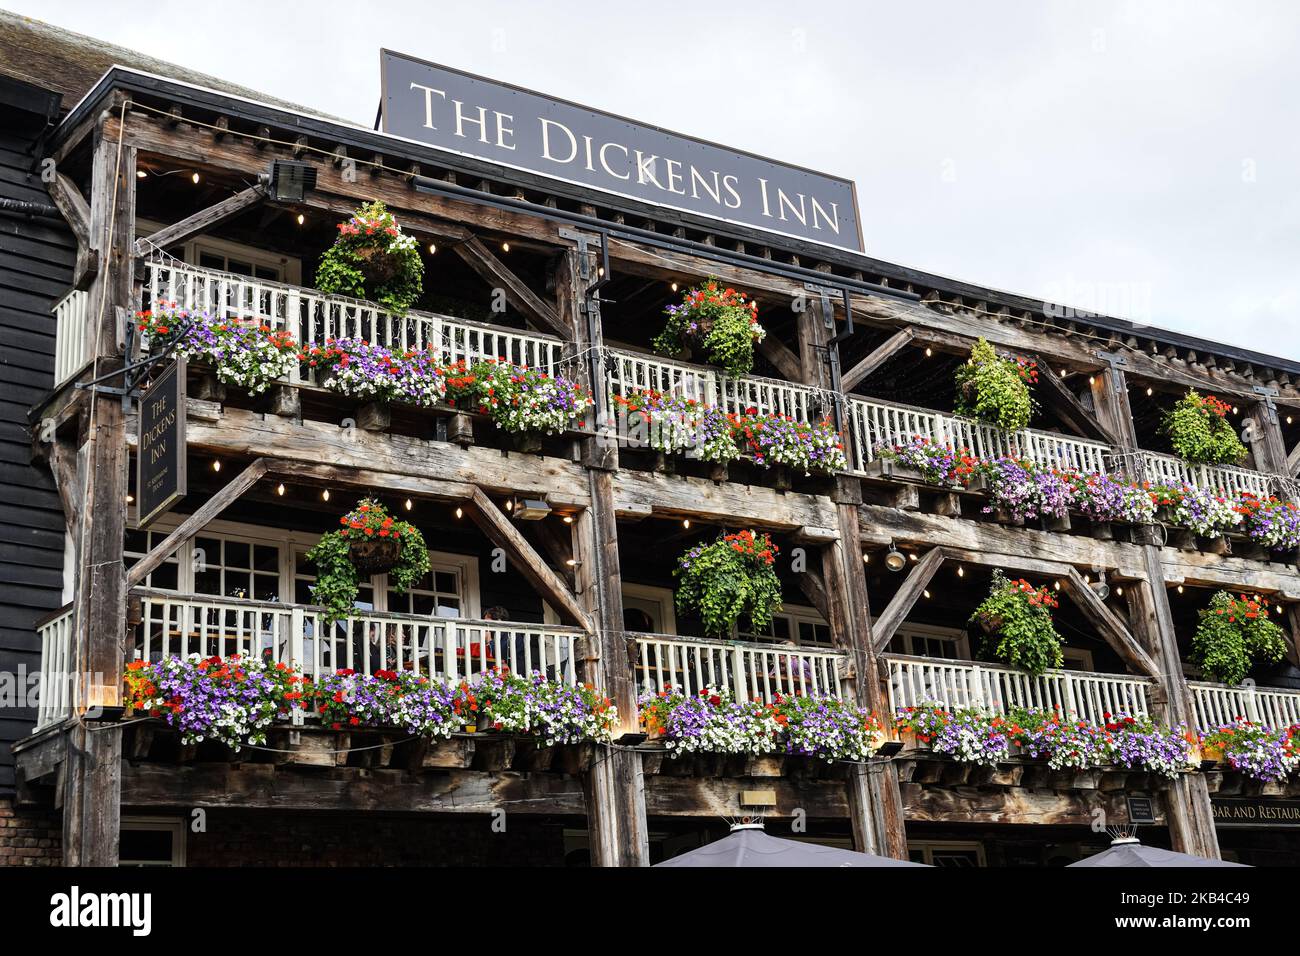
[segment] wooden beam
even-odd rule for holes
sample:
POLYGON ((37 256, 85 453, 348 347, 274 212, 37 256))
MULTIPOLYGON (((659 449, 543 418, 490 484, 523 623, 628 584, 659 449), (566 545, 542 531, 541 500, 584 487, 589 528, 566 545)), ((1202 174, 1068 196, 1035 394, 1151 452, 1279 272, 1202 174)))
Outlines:
POLYGON ((798 575, 798 585, 805 596, 822 617, 828 624, 832 619, 831 609, 821 574, 809 568, 802 573, 798 575))
POLYGON ((64 174, 58 173, 48 185, 48 191, 53 201, 72 230, 77 241, 78 252, 73 275, 73 288, 80 290, 86 289, 99 272, 99 253, 91 235, 89 206, 75 184, 64 174))
POLYGON ((140 585, 148 575, 168 559, 176 550, 202 530, 240 497, 267 473, 268 465, 266 458, 257 458, 188 517, 170 534, 130 569, 127 578, 128 589, 140 585))
POLYGON ((503 289, 507 301, 526 317, 536 322, 547 331, 569 341, 573 339, 573 330, 562 321, 554 308, 539 297, 500 260, 477 237, 471 236, 453 247, 457 254, 483 279, 494 286, 503 289))
POLYGON ((155 250, 162 249, 183 242, 256 205, 266 198, 266 190, 259 184, 247 188, 178 222, 164 228, 147 237, 136 240, 135 247, 138 255, 146 255, 155 250))
POLYGON ((1038 383, 1041 398, 1068 426, 1084 437, 1105 442, 1113 446, 1120 444, 1115 434, 1100 421, 1097 415, 1086 408, 1046 359, 1038 355, 1037 362, 1039 368, 1038 383))
POLYGON ((892 600, 872 625, 872 640, 874 652, 878 654, 884 652, 895 633, 924 591, 945 559, 944 550, 936 547, 927 552, 911 570, 892 600))
POLYGON ((914 334, 910 328, 904 328, 893 335, 850 369, 841 375, 841 390, 846 393, 850 392, 863 381, 914 339, 914 334))
POLYGON ((768 334, 759 344, 758 351, 774 365, 783 377, 793 382, 802 381, 803 372, 799 356, 772 335, 768 334))
POLYGON ((1063 589, 1070 595, 1078 609, 1098 631, 1100 635, 1125 662, 1139 674, 1159 680, 1161 676, 1160 668, 1148 652, 1134 637, 1127 626, 1104 602, 1072 566, 1061 579, 1063 589))
POLYGON ((1290 451, 1287 457, 1287 474, 1292 477, 1300 476, 1300 444, 1296 444, 1298 445, 1290 451))
POLYGON ((481 489, 475 488, 469 499, 474 506, 471 512, 479 526, 492 541, 512 554, 519 563, 519 569, 524 576, 558 612, 589 632, 593 630, 592 619, 579 603, 563 579, 551 569, 507 517, 481 489))

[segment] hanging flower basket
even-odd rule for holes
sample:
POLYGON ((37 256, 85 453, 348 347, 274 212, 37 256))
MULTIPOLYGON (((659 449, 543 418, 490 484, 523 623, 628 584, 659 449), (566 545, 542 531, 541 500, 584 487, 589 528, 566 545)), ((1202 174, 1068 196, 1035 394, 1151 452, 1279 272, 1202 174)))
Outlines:
POLYGON ((394 537, 382 538, 358 538, 349 542, 349 557, 355 569, 363 575, 386 573, 396 565, 401 554, 401 539, 394 537))
POLYGON ((999 632, 1003 626, 1004 620, 1003 615, 980 612, 973 617, 975 622, 985 634, 993 635, 999 632))
POLYGON ((316 288, 323 292, 369 299, 376 302, 395 317, 403 317, 421 295, 424 268, 416 239, 405 233, 381 201, 363 205, 347 222, 338 225, 339 234, 334 244, 322 255, 316 274, 316 288))
POLYGON ((375 245, 356 249, 353 253, 356 264, 368 282, 380 284, 389 282, 401 274, 407 265, 408 256, 391 252, 386 248, 375 245))

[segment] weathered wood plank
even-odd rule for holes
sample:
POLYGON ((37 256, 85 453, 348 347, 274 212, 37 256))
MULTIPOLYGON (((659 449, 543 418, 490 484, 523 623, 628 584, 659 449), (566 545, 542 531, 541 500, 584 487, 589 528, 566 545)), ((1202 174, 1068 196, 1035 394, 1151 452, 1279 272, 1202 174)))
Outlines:
POLYGON ((889 604, 872 625, 873 651, 878 654, 884 652, 897 630, 938 571, 945 558, 944 550, 936 547, 927 552, 912 568, 889 604))
POLYGON ((851 392, 854 388, 882 366, 891 358, 914 340, 914 334, 910 328, 904 328, 893 335, 850 369, 841 375, 841 389, 845 392, 851 392))

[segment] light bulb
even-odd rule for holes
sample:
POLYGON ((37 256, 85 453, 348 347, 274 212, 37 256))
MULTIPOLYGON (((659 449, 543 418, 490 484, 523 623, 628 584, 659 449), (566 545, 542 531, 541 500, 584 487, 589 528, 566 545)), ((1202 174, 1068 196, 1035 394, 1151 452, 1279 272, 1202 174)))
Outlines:
POLYGON ((957 569, 957 577, 964 577, 964 570, 960 565, 957 569))
POLYGON ((304 214, 300 213, 296 217, 298 225, 302 226, 305 222, 305 218, 304 214))
POLYGON ((191 177, 194 184, 198 184, 200 181, 200 175, 198 172, 194 172, 191 177))
POLYGON ((279 483, 276 490, 278 496, 283 496, 285 493, 285 487, 283 483, 279 483))
POLYGON ((213 472, 221 472, 221 464, 220 460, 214 460, 212 466, 213 472))
POLYGON ((508 253, 510 250, 510 246, 508 242, 502 242, 502 251, 508 253))
POLYGON ((688 519, 684 519, 683 522, 683 527, 687 529, 691 528, 690 527, 690 520, 688 519))
POLYGON ((413 508, 413 501, 409 498, 405 500, 404 506, 407 511, 411 511, 413 508))
POLYGON ((326 489, 322 491, 322 498, 325 502, 330 500, 330 490, 326 489))
POLYGON ((573 524, 573 517, 569 515, 565 515, 562 519, 564 523, 569 524, 573 524))
POLYGON ((437 250, 437 247, 435 243, 430 243, 428 248, 429 254, 436 254, 437 250))
POLYGON ((923 594, 924 598, 929 599, 931 596, 930 591, 929 593, 928 589, 923 591, 923 594))
POLYGON ((671 285, 671 289, 673 292, 677 292, 679 287, 677 282, 673 282, 671 285))
POLYGON ((458 507, 455 512, 456 519, 462 518, 463 514, 462 508, 458 507))
POLYGON ((142 169, 138 169, 136 174, 138 179, 143 179, 147 178, 147 171, 142 169))
POLYGON ((925 351, 926 357, 932 357, 932 347, 927 347, 925 351))

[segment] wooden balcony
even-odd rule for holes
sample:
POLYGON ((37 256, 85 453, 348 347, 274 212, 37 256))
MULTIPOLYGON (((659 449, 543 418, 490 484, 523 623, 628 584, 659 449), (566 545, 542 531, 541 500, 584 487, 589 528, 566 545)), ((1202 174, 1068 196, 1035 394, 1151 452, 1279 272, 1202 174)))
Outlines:
POLYGON ((1231 724, 1240 718, 1279 729, 1300 723, 1300 691, 1250 685, 1236 686, 1191 681, 1189 685, 1192 693, 1196 722, 1199 729, 1209 731, 1231 724))
POLYGON ((628 635, 636 643, 636 652, 631 655, 639 686, 644 692, 659 693, 670 687, 690 696, 710 686, 728 691, 739 701, 772 702, 777 695, 805 695, 842 696, 842 679, 847 663, 847 657, 838 651, 811 647, 737 641, 724 641, 638 633, 628 635))
POLYGON ((1050 710, 1059 709, 1063 715, 1095 723, 1104 723, 1106 714, 1123 713, 1135 716, 1150 715, 1149 699, 1153 684, 1149 679, 1135 676, 1062 670, 1055 670, 1036 677, 1015 669, 998 665, 902 655, 885 655, 889 675, 888 688, 890 703, 895 708, 933 704, 949 708, 980 708, 1003 714, 1016 707, 1050 710))

